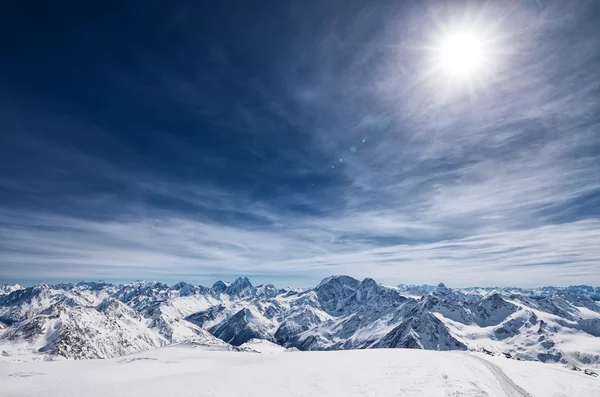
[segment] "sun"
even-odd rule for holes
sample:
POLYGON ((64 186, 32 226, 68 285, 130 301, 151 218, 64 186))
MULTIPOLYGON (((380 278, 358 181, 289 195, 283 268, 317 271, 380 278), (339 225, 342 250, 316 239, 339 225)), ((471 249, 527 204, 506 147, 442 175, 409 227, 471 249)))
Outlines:
POLYGON ((492 25, 488 26, 456 22, 451 24, 440 24, 437 30, 431 37, 429 42, 423 47, 426 51, 427 62, 422 70, 422 80, 434 90, 437 98, 446 99, 455 99, 466 94, 470 96, 477 95, 487 87, 494 84, 501 75, 503 68, 501 64, 507 53, 501 32, 492 25))
POLYGON ((493 93, 492 87, 496 86, 509 76, 512 57, 515 53, 514 44, 510 42, 510 34, 501 21, 483 8, 449 8, 442 13, 431 12, 432 18, 424 31, 423 40, 413 48, 419 49, 420 56, 416 57, 415 69, 416 81, 430 92, 427 100, 444 102, 475 98, 486 93, 493 93))
POLYGON ((481 71, 485 64, 486 59, 484 40, 475 33, 466 31, 459 31, 450 33, 444 36, 437 47, 437 57, 438 67, 442 70, 456 77, 473 77, 481 71))

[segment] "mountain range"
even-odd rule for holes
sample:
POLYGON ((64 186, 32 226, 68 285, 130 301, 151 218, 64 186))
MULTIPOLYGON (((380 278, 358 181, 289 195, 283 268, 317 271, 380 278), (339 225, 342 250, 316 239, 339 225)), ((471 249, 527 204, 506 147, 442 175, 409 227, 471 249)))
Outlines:
POLYGON ((101 282, 82 282, 75 284, 40 285, 24 288, 18 285, 0 285, 0 350, 4 356, 17 360, 67 358, 74 359, 109 358, 184 342, 208 350, 249 350, 248 341, 264 340, 288 348, 303 350, 334 350, 380 348, 406 348, 432 350, 477 350, 521 360, 593 365, 600 363, 600 288, 587 286, 547 287, 532 289, 508 288, 449 288, 445 286, 411 285, 385 286, 368 277, 361 281, 348 276, 332 276, 310 289, 277 288, 271 284, 255 286, 243 276, 230 283, 219 281, 209 288, 182 282, 171 286, 158 282, 137 281, 129 284, 117 285, 101 282))

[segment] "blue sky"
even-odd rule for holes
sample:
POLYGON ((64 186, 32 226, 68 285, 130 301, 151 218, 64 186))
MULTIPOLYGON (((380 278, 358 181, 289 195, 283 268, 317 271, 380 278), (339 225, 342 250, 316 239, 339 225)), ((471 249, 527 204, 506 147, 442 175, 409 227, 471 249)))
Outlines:
POLYGON ((0 27, 0 281, 25 283, 103 279, 117 282, 139 279, 209 283, 246 274, 256 283, 308 286, 333 273, 374 278, 387 284, 444 282, 451 286, 600 284, 600 11, 597 1, 503 1, 486 2, 311 1, 217 2, 101 2, 11 2, 3 6, 0 27), (447 32, 465 26, 484 37, 489 62, 482 72, 458 79, 432 66, 432 48, 447 32))

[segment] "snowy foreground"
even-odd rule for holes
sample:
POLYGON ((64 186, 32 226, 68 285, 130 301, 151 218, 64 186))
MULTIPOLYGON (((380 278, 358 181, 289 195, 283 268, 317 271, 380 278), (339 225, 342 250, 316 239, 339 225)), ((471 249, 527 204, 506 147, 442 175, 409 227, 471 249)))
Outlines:
POLYGON ((572 371, 560 364, 544 364, 537 362, 525 362, 464 352, 447 352, 399 349, 389 349, 313 352, 290 351, 267 343, 256 343, 254 349, 263 353, 220 351, 206 351, 186 345, 177 345, 107 360, 71 360, 24 362, 0 361, 0 396, 83 396, 87 397, 102 396, 303 396, 526 396, 600 396, 600 379, 572 371))

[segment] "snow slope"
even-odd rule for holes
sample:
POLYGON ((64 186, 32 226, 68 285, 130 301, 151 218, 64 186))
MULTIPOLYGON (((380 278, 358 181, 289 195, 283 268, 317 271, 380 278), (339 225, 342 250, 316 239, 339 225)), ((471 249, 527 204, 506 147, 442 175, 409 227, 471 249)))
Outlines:
POLYGON ((384 349, 320 352, 299 352, 264 354, 236 352, 209 352, 178 345, 108 360, 9 363, 0 361, 0 396, 57 396, 61 397, 130 396, 238 396, 362 396, 420 396, 496 396, 535 397, 600 396, 600 380, 565 368, 559 365, 490 358, 477 354, 462 352, 443 352, 397 349, 384 349))
POLYGON ((240 346, 240 348, 257 352, 263 354, 272 354, 279 353, 287 351, 291 351, 281 346, 263 339, 251 339, 240 346))

